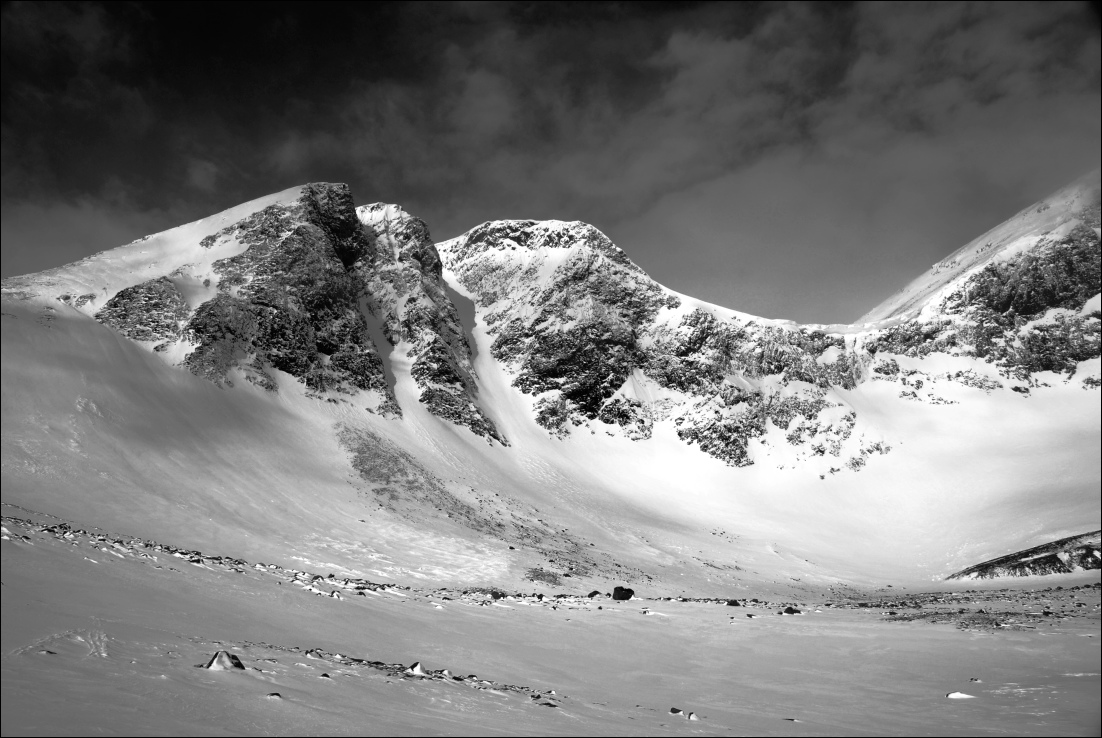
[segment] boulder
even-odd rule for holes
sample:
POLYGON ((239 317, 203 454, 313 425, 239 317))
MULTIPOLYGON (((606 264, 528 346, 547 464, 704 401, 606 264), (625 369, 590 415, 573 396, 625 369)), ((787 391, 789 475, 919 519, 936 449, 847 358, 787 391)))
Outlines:
POLYGON ((590 599, 601 596, 601 592, 597 590, 593 590, 586 596, 590 599))
POLYGON ((726 601, 726 605, 736 607, 741 606, 741 603, 736 599, 729 599, 726 601))
POLYGON ((634 590, 624 587, 618 586, 614 588, 612 595, 612 599, 618 601, 624 601, 632 599, 634 595, 634 590))
POLYGON ((245 668, 239 657, 224 650, 218 650, 212 657, 202 668, 218 671, 244 670, 245 668))

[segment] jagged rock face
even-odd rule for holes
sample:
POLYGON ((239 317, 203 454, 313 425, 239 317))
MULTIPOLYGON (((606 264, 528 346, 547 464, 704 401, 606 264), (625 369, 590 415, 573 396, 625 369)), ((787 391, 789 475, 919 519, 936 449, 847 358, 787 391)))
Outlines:
MULTIPOLYGON (((272 392, 278 389, 272 368, 281 370, 303 382, 316 397, 370 392, 377 400, 370 409, 387 414, 401 414, 385 378, 382 360, 371 338, 360 304, 366 289, 365 279, 352 265, 371 258, 374 243, 357 220, 351 195, 346 185, 314 184, 301 188, 296 199, 274 203, 199 240, 200 250, 218 249, 235 255, 210 262, 210 272, 199 287, 189 263, 168 274, 119 290, 95 315, 97 320, 134 340, 158 342, 154 350, 166 352, 178 345, 183 365, 195 374, 221 385, 232 386, 234 372, 272 392)), ((88 301, 86 295, 73 303, 77 308, 88 301)))
POLYGON ((411 375, 421 392, 419 399, 433 414, 467 428, 479 435, 508 445, 507 441, 478 404, 476 376, 472 363, 471 349, 455 306, 447 295, 440 257, 423 222, 394 205, 376 204, 357 208, 357 216, 375 246, 355 263, 355 271, 365 282, 369 310, 381 321, 384 334, 391 345, 401 347, 412 361, 411 375))
MULTIPOLYGON (((313 396, 331 399, 363 392, 373 393, 377 400, 367 408, 385 415, 401 415, 380 354, 372 339, 367 317, 376 317, 388 342, 406 352, 421 401, 431 413, 488 439, 508 443, 477 402, 478 387, 469 342, 442 278, 442 263, 424 223, 393 205, 375 204, 356 209, 347 185, 313 184, 198 239, 194 252, 206 253, 207 273, 189 262, 172 272, 120 290, 94 315, 100 322, 135 340, 157 342, 155 349, 178 358, 194 374, 229 387, 237 374, 269 391, 278 391, 275 369, 299 379, 313 396)), ((57 299, 78 308, 96 299, 93 293, 75 299, 68 291, 57 299)))
POLYGON ((1100 266, 1099 205, 1095 204, 1079 213, 1079 221, 1066 235, 1041 238, 1033 248, 1003 261, 990 263, 954 285, 949 292, 917 318, 872 336, 865 347, 871 352, 884 352, 917 357, 936 352, 975 357, 996 365, 1005 377, 1029 383, 1035 373, 1046 371, 1073 375, 1079 363, 1099 356, 1102 345, 1102 313, 1096 308, 1084 310, 1091 298, 1102 292, 1102 270, 1100 266))
MULTIPOLYGON (((818 328, 739 316, 705 304, 693 305, 653 281, 598 230, 583 223, 504 221, 489 222, 438 246, 447 268, 475 299, 492 341, 492 356, 511 370, 515 388, 533 397, 533 419, 554 435, 565 436, 575 427, 619 426, 628 438, 649 438, 655 422, 671 418, 679 438, 734 466, 753 464, 751 440, 764 440, 772 426, 781 430, 788 443, 816 456, 838 456, 856 450, 839 468, 861 469, 870 454, 891 451, 880 441, 853 441, 858 417, 835 390, 849 390, 869 379, 901 383, 900 397, 938 404, 953 402, 921 391, 925 383, 946 380, 988 392, 1005 389, 1003 383, 971 368, 932 377, 912 369, 901 371, 893 356, 919 357, 940 352, 993 362, 1005 378, 1029 382, 1042 370, 1074 374, 1079 363, 1100 356, 1102 316, 1093 301, 1099 293, 1099 206, 1096 198, 1059 230, 1016 253, 991 252, 986 263, 950 283, 912 319, 834 333, 818 328)), ((1098 388, 1100 381, 1090 376, 1082 382, 1085 389, 1098 388)))
POLYGON ((651 280, 596 229, 586 224, 524 221, 501 221, 484 225, 441 247, 442 255, 463 286, 474 296, 493 339, 491 355, 515 371, 514 387, 537 397, 535 420, 556 435, 601 415, 623 425, 634 426, 641 437, 649 435, 650 421, 638 403, 612 401, 615 394, 643 359, 637 329, 651 323, 661 309, 677 307, 681 301, 651 280))
POLYGON ((987 561, 968 568, 949 576, 948 579, 985 579, 1012 576, 1042 575, 1102 569, 1102 531, 1097 530, 1083 534, 1062 539, 987 561))
MULTIPOLYGON (((754 463, 747 448, 750 440, 764 436, 770 424, 785 431, 788 444, 806 447, 813 456, 841 456, 843 443, 852 436, 855 414, 841 403, 826 398, 832 387, 851 389, 862 378, 863 364, 843 338, 811 329, 785 328, 752 321, 744 323, 720 320, 700 308, 687 315, 675 328, 658 329, 643 372, 662 386, 687 393, 694 400, 674 420, 679 438, 737 467, 754 463)), ((847 461, 849 466, 863 465, 863 455, 847 461)), ((862 446, 859 453, 870 450, 862 446)))
POLYGON ((358 305, 365 286, 351 265, 369 255, 373 244, 359 226, 347 185, 308 185, 295 203, 272 205, 204 240, 204 246, 213 246, 220 239, 236 238, 249 247, 238 255, 214 262, 213 269, 219 277, 217 296, 199 306, 185 328, 185 336, 195 347, 184 362, 195 374, 223 383, 230 368, 240 366, 245 369, 247 378, 271 390, 276 384, 265 368, 274 367, 299 379, 315 392, 350 392, 367 389, 388 395, 383 365, 358 305))
POLYGON ((167 278, 161 277, 122 290, 109 300, 103 308, 95 314, 97 320, 134 340, 147 341, 175 340, 180 337, 190 313, 189 306, 174 284, 167 278))
POLYGON ((789 432, 792 445, 818 444, 815 453, 836 452, 838 437, 849 438, 853 413, 829 412, 839 405, 824 398, 831 386, 852 387, 862 374, 861 364, 841 337, 727 317, 683 304, 683 299, 652 280, 600 231, 584 223, 499 221, 482 225, 460 238, 438 245, 446 265, 475 299, 492 338, 492 356, 514 371, 514 387, 534 397, 534 420, 559 437, 578 426, 617 425, 632 439, 649 438, 655 421, 673 417, 680 438, 733 465, 752 464, 747 443, 765 434, 767 420, 789 432), (628 389, 629 381, 652 385, 663 399, 647 401, 628 389))

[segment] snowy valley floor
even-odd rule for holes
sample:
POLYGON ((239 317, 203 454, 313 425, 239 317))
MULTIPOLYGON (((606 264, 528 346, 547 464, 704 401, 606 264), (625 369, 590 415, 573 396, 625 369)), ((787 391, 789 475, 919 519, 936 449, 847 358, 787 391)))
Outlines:
POLYGON ((5 505, 2 548, 3 734, 427 734, 986 735, 1098 735, 1100 723, 1100 622, 1098 573, 996 583, 952 583, 939 592, 897 588, 804 591, 795 602, 776 592, 738 593, 740 604, 646 598, 620 602, 588 597, 586 583, 512 591, 406 588, 283 568, 172 547, 170 540, 154 544, 5 505), (247 669, 220 673, 195 667, 221 648, 239 656, 247 669), (697 721, 670 714, 671 707, 695 714, 697 721), (420 661, 425 675, 405 672, 420 661), (946 699, 955 691, 973 699, 946 699))

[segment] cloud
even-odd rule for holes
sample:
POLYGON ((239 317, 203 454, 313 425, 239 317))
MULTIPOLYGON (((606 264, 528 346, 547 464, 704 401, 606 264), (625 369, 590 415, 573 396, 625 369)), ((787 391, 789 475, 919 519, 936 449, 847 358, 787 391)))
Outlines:
POLYGON ((137 212, 202 214, 300 182, 325 179, 350 182, 358 199, 396 201, 426 219, 438 237, 452 236, 486 219, 509 217, 582 219, 603 228, 658 279, 730 306, 808 319, 842 320, 853 316, 989 224, 1099 164, 1100 48, 1096 21, 1078 4, 642 5, 556 6, 475 4, 386 7, 358 16, 284 12, 211 28, 152 8, 133 18, 115 6, 74 6, 52 20, 62 30, 48 31, 44 16, 5 5, 5 64, 16 62, 3 108, 4 203, 116 202, 107 189, 120 186, 137 212), (78 80, 55 61, 70 58, 86 73, 78 80), (743 271, 728 273, 711 265, 738 262, 743 271), (62 73, 35 76, 31 63, 62 73))
POLYGON ((92 4, 34 3, 19 3, 5 9, 3 16, 4 21, 0 37, 10 54, 39 63, 53 62, 60 55, 85 68, 109 61, 127 59, 131 51, 128 35, 119 32, 101 6, 92 4))
POLYGON ((219 170, 218 166, 211 162, 201 159, 193 158, 187 162, 187 180, 189 185, 194 188, 208 193, 215 191, 219 170))

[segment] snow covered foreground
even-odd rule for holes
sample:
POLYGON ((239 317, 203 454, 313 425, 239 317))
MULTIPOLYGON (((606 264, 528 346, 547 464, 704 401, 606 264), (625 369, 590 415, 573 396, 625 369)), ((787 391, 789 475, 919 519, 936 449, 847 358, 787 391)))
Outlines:
MULTIPOLYGON (((720 605, 656 602, 648 615, 629 605, 462 604, 431 599, 438 586, 581 595, 625 583, 643 597, 699 596, 803 603, 833 598, 840 587, 926 587, 969 564, 1099 528, 1100 431, 1097 357, 1078 360, 1098 297, 1007 330, 1073 329, 1077 349, 1040 369, 1012 350, 987 363, 946 337, 975 334, 974 307, 952 296, 986 261, 934 285, 915 317, 894 312, 879 325, 799 327, 710 306, 656 285, 607 240, 580 224, 509 222, 434 248, 423 225, 393 205, 360 208, 353 219, 339 187, 295 188, 51 272, 5 281, 3 305, 3 499, 5 516, 151 539, 220 557, 415 589, 417 596, 381 589, 339 600, 246 571, 152 559, 30 530, 3 542, 4 733, 51 732, 78 724, 122 732, 659 732, 673 706, 703 716, 692 729, 751 733, 954 732, 987 727, 1025 732, 1088 732, 1098 721, 1097 617, 1051 635, 1015 629, 1015 650, 988 649, 984 638, 939 625, 886 623, 850 612, 735 619, 720 605), (481 676, 493 685, 387 677, 388 672, 328 662, 329 681, 294 647, 481 676), (1002 679, 984 698, 945 707, 944 694, 968 689, 977 665, 1002 679), (262 672, 212 674, 193 667, 226 647, 262 672), (1044 690, 1058 717, 1023 722, 1032 690, 1044 690), (568 694, 556 708, 496 684, 568 694), (72 710, 45 709, 43 694, 63 694, 72 710), (592 335, 591 348, 576 353, 572 340, 592 335)), ((1064 218, 1045 236, 1030 221, 988 257, 1006 259, 1082 228, 1082 198, 1064 197, 1064 218)), ((1098 580, 1095 572, 1022 580, 1025 587, 1098 580)))
POLYGON ((917 735, 947 734, 1092 735, 1098 727, 1098 588, 1089 586, 1017 596, 1004 590, 926 598, 923 611, 910 610, 915 593, 885 587, 863 594, 872 602, 855 602, 852 592, 804 593, 782 611, 783 603, 742 600, 737 608, 708 602, 553 598, 369 585, 361 595, 342 580, 179 550, 172 546, 63 525, 61 520, 6 508, 3 545, 3 731, 5 735, 71 734, 654 735, 917 735), (245 669, 217 671, 200 668, 222 649, 237 657, 245 669), (900 620, 888 605, 946 622, 970 613, 957 627, 900 620))

